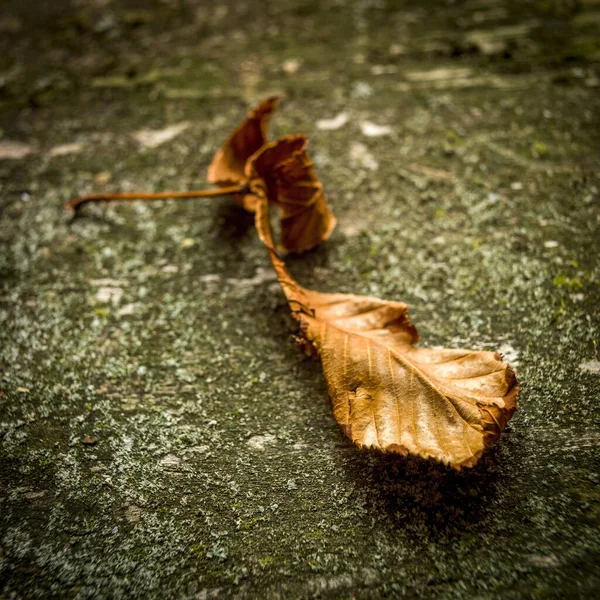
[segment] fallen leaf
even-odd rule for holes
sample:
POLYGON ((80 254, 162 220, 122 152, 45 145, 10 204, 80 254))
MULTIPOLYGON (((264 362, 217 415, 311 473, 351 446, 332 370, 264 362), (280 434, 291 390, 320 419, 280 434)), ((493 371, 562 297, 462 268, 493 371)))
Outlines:
POLYGON ((280 215, 281 242, 285 250, 293 252, 302 252, 311 249, 330 236, 336 224, 336 220, 327 205, 322 185, 318 179, 313 165, 306 151, 307 139, 302 133, 283 137, 265 145, 248 160, 246 170, 251 194, 256 198, 265 196, 278 207, 280 215))
MULTIPOLYGON (((270 116, 277 106, 280 97, 274 96, 268 98, 249 112, 245 120, 227 139, 224 145, 215 155, 208 169, 208 182, 223 187, 235 184, 245 183, 247 179, 245 169, 247 160, 266 143, 268 138, 267 129, 270 116)), ((252 210, 252 205, 247 208, 252 210)))
POLYGON ((245 120, 227 139, 222 149, 218 151, 209 168, 208 178, 211 183, 222 186, 230 186, 234 184, 247 184, 247 192, 237 196, 246 210, 255 211, 257 198, 268 190, 268 199, 278 206, 280 214, 281 243, 285 251, 300 253, 309 250, 330 236, 336 224, 336 219, 328 208, 322 186, 317 177, 314 166, 307 153, 307 138, 301 134, 284 136, 272 142, 267 143, 267 131, 268 119, 278 103, 278 97, 270 97, 250 112, 245 120))
POLYGON ((85 445, 89 445, 93 446, 94 445, 98 442, 98 438, 93 436, 91 436, 87 435, 83 437, 82 442, 85 445))
POLYGON ((291 276, 275 249, 269 219, 269 203, 266 196, 257 201, 256 224, 259 235, 268 250, 272 263, 293 315, 299 322, 302 335, 301 345, 306 351, 320 355, 335 417, 345 434, 357 445, 405 455, 412 454, 440 461, 457 469, 475 464, 486 449, 497 439, 517 408, 516 401, 519 390, 515 375, 497 353, 456 349, 431 349, 417 347, 418 334, 408 317, 408 306, 402 303, 346 294, 326 294, 302 288, 291 276))

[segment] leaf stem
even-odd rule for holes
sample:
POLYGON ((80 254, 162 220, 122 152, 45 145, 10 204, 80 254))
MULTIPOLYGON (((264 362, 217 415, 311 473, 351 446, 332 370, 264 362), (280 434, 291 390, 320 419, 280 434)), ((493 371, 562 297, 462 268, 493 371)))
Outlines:
POLYGON ((265 246, 269 254, 270 259, 278 281, 284 293, 293 316, 298 319, 298 314, 303 313, 312 317, 315 313, 309 306, 305 291, 291 275, 285 263, 276 251, 272 230, 269 217, 269 204, 266 196, 258 195, 258 201, 256 205, 255 218, 255 224, 260 239, 265 246))
POLYGON ((91 202, 98 202, 114 200, 145 200, 168 199, 187 199, 216 197, 246 192, 248 189, 246 184, 205 190, 195 190, 180 192, 160 192, 154 193, 134 192, 107 194, 93 194, 73 199, 65 204, 66 209, 75 215, 79 206, 91 202))

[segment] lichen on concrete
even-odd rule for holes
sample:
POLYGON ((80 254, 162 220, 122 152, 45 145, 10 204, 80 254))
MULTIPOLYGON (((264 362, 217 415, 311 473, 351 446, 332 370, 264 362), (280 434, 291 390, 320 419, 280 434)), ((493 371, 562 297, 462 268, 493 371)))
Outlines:
POLYGON ((120 0, 40 3, 8 0, 0 16, 0 370, 0 598, 437 598, 452 599, 591 598, 600 590, 599 357, 599 80, 598 11, 593 2, 359 2, 285 0, 278 3, 120 0), (342 436, 331 414, 320 365, 296 350, 292 321, 249 217, 228 200, 91 205, 72 223, 62 209, 66 199, 91 191, 201 188, 213 153, 249 106, 272 92, 286 95, 273 123, 276 134, 304 131, 339 225, 330 242, 288 264, 301 283, 315 289, 370 294, 407 301, 425 344, 501 350, 519 372, 521 409, 499 442, 475 469, 455 473, 436 465, 359 451, 342 436), (317 126, 344 113, 335 128, 317 126))

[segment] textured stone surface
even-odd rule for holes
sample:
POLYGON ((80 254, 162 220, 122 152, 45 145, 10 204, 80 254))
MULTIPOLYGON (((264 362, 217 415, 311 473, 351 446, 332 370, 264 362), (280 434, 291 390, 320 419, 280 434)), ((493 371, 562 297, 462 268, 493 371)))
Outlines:
POLYGON ((275 2, 110 1, 43 2, 7 0, 0 14, 0 274, 0 597, 7 598, 355 598, 591 598, 600 587, 599 333, 599 6, 592 1, 504 2, 283 1, 275 2), (291 319, 248 218, 226 200, 86 206, 84 217, 71 224, 61 207, 68 198, 91 191, 201 188, 211 155, 252 103, 278 91, 287 97, 273 124, 276 134, 304 131, 340 225, 330 242, 289 264, 302 284, 319 289, 378 295, 408 302, 425 344, 500 349, 516 367, 524 388, 519 412, 497 446, 476 469, 458 474, 433 465, 361 453, 343 438, 331 415, 320 366, 296 350, 291 319))

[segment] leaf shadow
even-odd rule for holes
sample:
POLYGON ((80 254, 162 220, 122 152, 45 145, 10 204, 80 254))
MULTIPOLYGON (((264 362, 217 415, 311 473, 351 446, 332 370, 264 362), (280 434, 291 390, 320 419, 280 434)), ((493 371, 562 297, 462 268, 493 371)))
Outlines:
POLYGON ((248 237, 249 233, 253 231, 254 227, 254 215, 243 208, 231 198, 227 198, 217 204, 217 208, 213 212, 213 225, 218 233, 219 239, 228 242, 238 242, 243 239, 248 237))
POLYGON ((479 531, 488 518, 492 517, 491 506, 498 491, 498 473, 499 451, 495 448, 485 454, 475 467, 456 471, 435 461, 368 450, 357 450, 349 461, 344 461, 348 476, 365 500, 367 510, 383 521, 389 529, 421 534, 425 531, 435 538, 441 537, 450 538, 461 537, 470 532, 479 531))
POLYGON ((332 286, 331 279, 336 275, 330 271, 329 267, 336 254, 335 241, 329 240, 327 244, 322 244, 317 247, 300 254, 289 254, 284 257, 288 268, 301 285, 309 289, 316 289, 322 291, 332 286))

